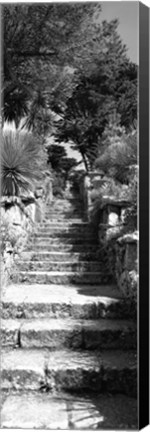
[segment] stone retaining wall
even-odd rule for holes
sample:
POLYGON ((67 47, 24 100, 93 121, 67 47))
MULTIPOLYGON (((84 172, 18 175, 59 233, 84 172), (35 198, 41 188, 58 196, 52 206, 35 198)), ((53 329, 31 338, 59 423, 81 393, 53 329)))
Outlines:
MULTIPOLYGON (((127 234, 123 234, 125 230, 124 221, 124 215, 125 211, 131 204, 128 200, 118 199, 108 196, 103 196, 101 207, 98 214, 98 235, 100 248, 102 248, 106 252, 109 268, 112 273, 112 275, 116 282, 119 289, 125 298, 129 298, 132 300, 137 301, 138 275, 138 268, 137 264, 138 258, 138 232, 127 234)), ((80 194, 84 203, 85 211, 87 215, 87 219, 91 222, 91 212, 92 208, 91 193, 93 189, 101 186, 106 180, 102 172, 93 172, 83 176, 81 184, 80 194)))
POLYGON ((15 270, 14 257, 20 253, 24 248, 28 241, 30 236, 30 233, 34 231, 34 227, 36 222, 41 220, 42 216, 42 212, 39 212, 39 207, 38 200, 34 196, 30 194, 30 196, 25 195, 20 197, 2 197, 1 202, 1 282, 3 287, 5 287, 13 277, 15 270))
POLYGON ((124 210, 128 207, 129 203, 126 201, 119 200, 119 201, 110 198, 104 197, 104 202, 103 206, 101 210, 101 220, 99 224, 99 229, 98 233, 99 239, 99 243, 105 247, 107 251, 109 265, 113 275, 115 278, 118 287, 124 297, 137 302, 138 274, 138 232, 131 233, 127 234, 123 234, 125 229, 124 224, 124 210))
POLYGON ((138 236, 138 232, 133 232, 135 233, 127 234, 117 239, 116 244, 116 276, 117 284, 120 290, 125 297, 137 301, 138 277, 138 243, 139 239, 138 236))

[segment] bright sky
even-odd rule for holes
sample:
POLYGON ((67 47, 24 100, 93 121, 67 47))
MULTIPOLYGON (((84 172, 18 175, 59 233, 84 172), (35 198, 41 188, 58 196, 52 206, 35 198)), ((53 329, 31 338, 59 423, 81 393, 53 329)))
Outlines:
POLYGON ((139 8, 139 1, 102 1, 101 4, 102 5, 101 20, 105 20, 109 21, 116 18, 120 21, 119 22, 118 31, 123 41, 126 45, 128 49, 128 54, 130 58, 133 62, 138 63, 139 57, 138 31, 139 23, 138 25, 139 18, 138 14, 139 8))

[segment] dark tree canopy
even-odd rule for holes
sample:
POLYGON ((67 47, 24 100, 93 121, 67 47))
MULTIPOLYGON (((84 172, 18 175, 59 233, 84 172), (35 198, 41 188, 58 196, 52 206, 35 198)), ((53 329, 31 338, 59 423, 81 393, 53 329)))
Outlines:
POLYGON ((91 168, 99 150, 102 135, 108 123, 110 114, 115 110, 120 116, 120 124, 128 130, 133 124, 137 117, 137 67, 126 57, 126 49, 122 43, 117 31, 117 20, 108 23, 104 22, 102 26, 102 32, 106 50, 102 50, 99 57, 95 57, 95 62, 92 68, 80 76, 79 81, 70 98, 68 98, 63 118, 59 122, 56 132, 57 140, 66 142, 71 141, 73 145, 81 154, 87 169, 91 168))
POLYGON ((47 150, 48 154, 48 160, 47 162, 51 164, 52 168, 53 169, 57 170, 61 164, 62 163, 62 159, 67 157, 67 154, 65 148, 63 146, 55 144, 53 144, 49 146, 47 150))
POLYGON ((72 142, 72 144, 80 153, 87 169, 91 169, 100 147, 102 135, 108 123, 109 114, 115 109, 120 116, 120 124, 129 130, 137 116, 137 67, 128 59, 126 47, 123 43, 118 33, 118 20, 100 22, 99 17, 101 6, 99 2, 65 2, 61 3, 3 5, 4 51, 4 78, 3 82, 4 102, 3 116, 5 120, 14 120, 17 127, 22 117, 26 116, 26 125, 29 130, 33 130, 43 136, 50 132, 54 123, 52 116, 52 112, 60 114, 61 119, 56 124, 55 132, 58 141, 72 142))
POLYGON ((11 120, 12 114, 7 110, 9 98, 8 94, 11 86, 11 94, 16 100, 16 93, 20 85, 24 85, 24 98, 19 91, 18 93, 20 97, 19 103, 18 116, 19 120, 23 112, 30 111, 30 103, 33 94, 40 89, 46 100, 48 106, 59 110, 59 105, 70 91, 70 85, 74 76, 73 71, 80 68, 86 67, 85 60, 89 62, 93 52, 93 47, 95 43, 95 34, 93 20, 92 18, 96 12, 97 16, 101 8, 99 3, 60 3, 42 4, 35 4, 3 5, 2 10, 4 36, 4 89, 4 106, 7 94, 7 103, 5 107, 4 115, 5 119, 11 120), (12 93, 12 85, 14 89, 12 93))
POLYGON ((67 176, 71 168, 75 166, 77 163, 76 159, 68 157, 65 149, 63 146, 55 144, 53 144, 49 146, 47 150, 48 154, 48 158, 47 162, 51 164, 52 169, 56 170, 57 171, 63 171, 66 173, 66 177, 67 176))

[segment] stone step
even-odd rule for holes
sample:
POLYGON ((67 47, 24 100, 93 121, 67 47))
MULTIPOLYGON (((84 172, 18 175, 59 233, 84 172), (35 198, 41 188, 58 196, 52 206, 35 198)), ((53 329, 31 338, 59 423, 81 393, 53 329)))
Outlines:
POLYGON ((12 346, 14 347, 18 345, 23 348, 42 348, 59 349, 63 348, 91 350, 116 349, 127 350, 136 349, 137 343, 137 330, 136 325, 133 321, 107 320, 99 319, 101 320, 74 320, 70 318, 64 319, 47 319, 19 320, 14 320, 10 319, 6 320, 1 320, 1 346, 12 346))
POLYGON ((131 306, 121 298, 121 294, 115 286, 99 286, 83 285, 70 286, 52 285, 24 284, 12 284, 6 287, 1 299, 2 308, 1 315, 4 319, 15 318, 25 319, 42 318, 66 318, 71 317, 75 319, 96 319, 100 318, 119 319, 127 319, 131 317, 136 318, 132 305, 131 306))
POLYGON ((78 232, 78 234, 82 234, 83 232, 83 235, 87 234, 93 235, 94 229, 94 227, 89 227, 82 225, 81 226, 76 224, 75 226, 70 224, 70 225, 63 224, 55 225, 57 224, 52 224, 48 226, 47 225, 41 226, 37 226, 37 235, 38 233, 41 234, 56 234, 60 235, 64 234, 65 236, 70 233, 74 235, 75 234, 78 232))
POLYGON ((97 392, 98 394, 107 392, 112 393, 120 393, 136 397, 137 393, 137 367, 136 352, 110 351, 104 351, 101 353, 98 351, 78 351, 64 350, 58 351, 23 349, 19 348, 15 350, 6 348, 1 354, 1 389, 13 390, 53 390, 80 391, 97 392))
POLYGON ((45 228, 52 229, 59 229, 57 230, 64 229, 77 229, 75 228, 81 229, 85 229, 89 227, 89 223, 84 221, 80 220, 77 222, 75 222, 70 219, 65 221, 60 221, 56 222, 55 220, 50 221, 46 220, 38 224, 38 227, 41 229, 45 228))
POLYGON ((65 217, 69 215, 69 216, 73 218, 75 217, 80 218, 82 216, 82 212, 76 211, 76 210, 71 207, 73 206, 68 206, 65 208, 54 208, 50 210, 46 210, 45 212, 45 216, 51 217, 52 216, 56 216, 54 215, 58 216, 61 215, 59 216, 65 217))
POLYGON ((46 207, 45 210, 45 214, 63 214, 68 213, 72 215, 73 216, 75 215, 79 217, 82 213, 82 210, 74 206, 69 203, 69 204, 64 205, 64 203, 61 203, 59 206, 55 205, 56 206, 46 207))
POLYGON ((116 395, 105 394, 99 395, 73 395, 61 392, 54 395, 47 393, 33 393, 18 392, 7 395, 3 404, 1 414, 1 429, 21 429, 68 430, 94 430, 138 430, 138 417, 137 402, 136 398, 132 398, 122 394, 116 395))
POLYGON ((40 261, 59 262, 65 262, 65 261, 69 262, 71 260, 72 263, 76 263, 82 261, 86 261, 90 262, 96 260, 96 255, 95 253, 83 252, 77 253, 79 252, 69 252, 57 251, 53 252, 47 251, 28 251, 24 252, 24 250, 20 255, 20 262, 21 260, 40 261))
POLYGON ((68 211, 76 211, 76 210, 71 203, 67 203, 67 202, 65 203, 63 202, 58 205, 57 204, 49 206, 50 207, 46 206, 45 209, 47 213, 59 212, 62 213, 68 211))
POLYGON ((67 221, 68 219, 72 219, 72 221, 82 221, 82 216, 80 215, 73 215, 69 212, 63 213, 58 212, 56 213, 45 214, 44 217, 45 220, 63 220, 61 221, 65 220, 67 221))
POLYGON ((93 237, 87 237, 81 238, 81 237, 77 235, 73 237, 71 237, 71 235, 68 237, 57 237, 56 235, 53 237, 48 237, 50 236, 42 237, 39 236, 35 237, 31 237, 32 244, 39 246, 40 245, 44 246, 45 248, 50 244, 55 246, 59 245, 63 246, 64 245, 77 245, 81 246, 83 245, 90 246, 97 245, 98 243, 97 239, 93 237))
POLYGON ((80 242, 85 242, 85 240, 90 242, 91 240, 95 242, 95 244, 97 240, 97 236, 93 233, 81 232, 79 233, 76 228, 76 230, 72 231, 65 232, 65 231, 60 232, 60 233, 55 231, 55 233, 53 230, 44 232, 40 230, 37 231, 37 233, 33 234, 31 238, 35 239, 37 242, 37 240, 41 241, 45 241, 45 239, 52 241, 52 240, 59 241, 63 240, 64 241, 70 240, 70 242, 77 240, 80 242))
POLYGON ((107 284, 112 281, 112 275, 107 272, 85 272, 81 273, 79 270, 79 272, 75 272, 49 271, 51 272, 45 271, 23 271, 17 270, 19 271, 14 274, 14 283, 15 281, 19 281, 23 283, 27 283, 48 284, 62 284, 60 285, 69 284, 85 284, 87 285, 88 283, 92 285, 101 284, 107 284))
POLYGON ((81 208, 77 208, 76 203, 76 201, 75 201, 71 203, 69 202, 70 203, 65 203, 63 202, 58 205, 57 204, 49 206, 50 207, 46 206, 45 209, 46 213, 60 212, 61 213, 70 212, 74 213, 78 215, 81 213, 81 208))
POLYGON ((97 249, 97 245, 92 245, 94 244, 88 245, 90 244, 84 244, 80 242, 80 244, 74 244, 74 245, 70 243, 64 244, 66 243, 51 243, 50 241, 45 244, 46 243, 41 243, 37 244, 33 243, 29 246, 28 244, 28 249, 25 250, 27 251, 31 251, 32 249, 35 253, 37 251, 48 252, 61 251, 65 252, 69 251, 81 253, 79 252, 89 252, 87 253, 95 252, 96 254, 97 249))
POLYGON ((70 224, 75 224, 79 225, 84 222, 82 218, 76 217, 73 218, 71 217, 66 216, 66 218, 61 216, 56 215, 58 216, 53 216, 45 218, 44 219, 42 223, 44 223, 48 225, 49 224, 57 224, 59 223, 68 225, 70 219, 70 224))
POLYGON ((48 271, 73 272, 98 272, 102 271, 104 265, 97 261, 81 261, 77 262, 67 261, 45 261, 27 261, 15 260, 15 262, 19 269, 23 271, 39 271, 37 270, 44 271, 48 271))
POLYGON ((75 208, 77 204, 77 199, 69 200, 62 199, 62 200, 56 202, 56 201, 51 203, 47 205, 46 206, 46 211, 52 211, 57 210, 58 212, 58 210, 62 211, 63 210, 65 211, 67 209, 71 209, 75 210, 75 208))

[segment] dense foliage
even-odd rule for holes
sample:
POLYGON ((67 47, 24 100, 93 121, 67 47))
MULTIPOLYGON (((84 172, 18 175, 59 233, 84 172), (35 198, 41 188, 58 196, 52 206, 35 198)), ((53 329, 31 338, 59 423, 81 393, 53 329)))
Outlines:
POLYGON ((137 230, 137 216, 138 184, 138 160, 137 151, 138 147, 137 142, 137 129, 134 129, 127 134, 124 128, 122 128, 119 122, 119 117, 117 117, 115 123, 115 118, 112 126, 112 116, 108 125, 102 137, 102 151, 100 155, 96 160, 95 164, 96 168, 102 170, 106 179, 101 187, 93 190, 92 194, 93 206, 93 214, 97 213, 103 204, 103 196, 111 197, 116 200, 120 199, 130 202, 129 207, 125 210, 124 219, 125 231, 137 230))
POLYGON ((99 3, 76 3, 50 4, 32 4, 4 5, 2 12, 4 35, 4 69, 3 73, 4 119, 16 121, 16 112, 17 110, 18 123, 23 113, 29 115, 29 125, 32 124, 32 115, 35 123, 36 114, 43 109, 43 97, 46 111, 45 115, 49 116, 49 108, 55 109, 59 110, 59 105, 63 106, 67 96, 70 92, 72 88, 73 72, 76 68, 81 68, 86 67, 86 63, 91 61, 90 57, 93 52, 93 47, 96 43, 95 38, 95 26, 92 21, 95 12, 97 17, 101 8, 99 3), (38 99, 39 103, 35 111, 35 105, 32 101, 37 99, 37 95, 40 91, 42 98, 38 99), (15 112, 13 117, 13 110, 10 102, 15 100, 15 112))
POLYGON ((19 196, 22 191, 29 191, 33 190, 33 187, 37 180, 41 179, 42 172, 41 169, 41 147, 35 138, 31 134, 25 133, 5 132, 3 135, 2 147, 1 152, 1 179, 2 195, 7 196, 19 196))
POLYGON ((130 130, 131 126, 133 126, 137 116, 137 69, 136 65, 130 62, 126 55, 126 50, 117 32, 117 20, 108 23, 104 21, 101 31, 101 42, 103 42, 103 49, 101 49, 99 55, 95 52, 94 64, 83 74, 79 76, 79 81, 67 103, 63 118, 58 123, 56 134, 58 141, 71 141, 73 145, 81 154, 87 170, 92 168, 95 159, 102 145, 102 136, 108 125, 110 115, 114 112, 114 108, 120 119, 120 126, 125 128, 126 131, 130 130))
POLYGON ((110 145, 104 147, 102 154, 98 157, 95 164, 97 168, 100 168, 104 173, 113 178, 117 181, 123 184, 128 184, 130 180, 130 173, 131 167, 137 164, 137 135, 136 131, 128 135, 124 134, 121 138, 117 137, 110 145))
MULTIPOLYGON (((137 134, 130 131, 135 127, 137 115, 137 66, 130 61, 127 55, 127 50, 118 33, 118 20, 100 22, 101 4, 97 3, 65 3, 40 4, 3 5, 4 46, 4 73, 3 86, 4 102, 3 119, 15 122, 17 128, 21 119, 25 117, 24 125, 38 136, 43 137, 53 132, 59 142, 71 143, 73 148, 79 151, 87 171, 97 167, 103 170, 106 175, 111 176, 114 189, 121 188, 123 184, 130 185, 130 168, 137 163, 137 134)), ((60 151, 56 145, 48 148, 48 160, 54 172, 56 188, 61 182, 58 177, 63 175, 63 182, 67 180, 71 168, 76 164, 72 158, 68 158, 62 147, 60 151)))
POLYGON ((121 116, 121 124, 128 128, 136 117, 137 101, 136 102, 137 73, 136 66, 129 61, 126 54, 126 48, 123 44, 117 31, 118 21, 114 20, 109 23, 105 21, 101 24, 98 18, 101 10, 101 5, 97 3, 53 3, 36 5, 29 4, 3 6, 4 42, 4 110, 3 115, 5 120, 14 120, 17 127, 23 116, 26 116, 26 125, 29 129, 33 129, 45 135, 51 130, 53 122, 52 111, 59 113, 63 122, 60 126, 59 135, 67 141, 72 139, 74 144, 85 157, 84 161, 87 166, 86 159, 92 164, 96 155, 101 135, 107 123, 107 117, 115 105, 121 116))
POLYGON ((51 167, 53 171, 53 189, 54 195, 61 195, 65 189, 66 183, 68 179, 70 171, 75 167, 77 163, 76 159, 72 158, 69 158, 66 151, 64 147, 56 144, 51 144, 47 149, 48 154, 48 158, 47 162, 51 167))

